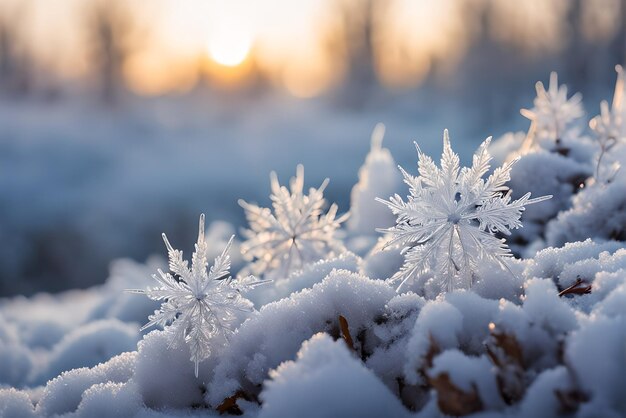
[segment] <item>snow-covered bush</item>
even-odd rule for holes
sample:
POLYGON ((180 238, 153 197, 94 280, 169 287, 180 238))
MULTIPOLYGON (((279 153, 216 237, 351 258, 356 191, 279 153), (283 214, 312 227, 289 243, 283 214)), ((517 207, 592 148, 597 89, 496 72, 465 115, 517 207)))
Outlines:
POLYGON ((546 240, 548 245, 561 246, 568 242, 581 241, 587 238, 593 238, 597 240, 613 240, 626 241, 626 197, 623 191, 626 186, 625 175, 618 175, 621 167, 626 165, 626 127, 623 121, 625 117, 623 103, 624 87, 624 70, 618 66, 617 70, 618 74, 611 109, 606 101, 601 102, 601 114, 589 121, 599 149, 595 152, 594 165, 594 177, 588 181, 586 187, 573 198, 571 208, 558 214, 557 218, 551 220, 546 229, 546 240))
MULTIPOLYGON (((419 177, 400 171, 411 190, 406 202, 396 194, 387 203, 393 211, 374 200, 398 193, 399 175, 389 151, 381 148, 382 128, 374 130, 371 149, 352 193, 351 220, 343 227, 335 205, 324 211, 323 185, 305 195, 301 167, 287 190, 272 176, 273 211, 242 202, 251 225, 242 244, 231 237, 235 226, 218 222, 206 231, 201 216, 197 243, 189 265, 165 237, 170 273, 163 273, 164 260, 152 258, 145 264, 122 259, 113 263, 106 284, 88 289, 0 301, 0 418, 31 417, 166 417, 241 414, 248 417, 432 417, 469 415, 482 418, 573 417, 621 417, 626 415, 626 254, 624 228, 626 174, 619 170, 607 177, 606 164, 626 163, 626 143, 608 140, 622 132, 620 99, 602 107, 601 115, 592 125, 597 145, 575 127, 581 111, 578 95, 570 100, 553 75, 548 91, 539 86, 534 109, 524 112, 533 122, 525 143, 520 135, 510 134, 492 145, 484 143, 474 156, 472 167, 462 168, 445 135, 441 167, 419 150, 419 177), (525 205, 534 202, 525 191, 556 194, 555 199, 531 206, 520 221, 525 205), (273 280, 242 297, 242 292, 262 282, 244 275, 248 270, 273 280), (503 238, 511 229, 515 251, 529 257, 513 259, 503 238), (137 328, 154 311, 147 323, 165 328, 142 334, 137 328), (490 149, 504 166, 489 172, 490 149), (122 291, 131 287, 151 297, 143 298, 122 291), (383 227, 388 235, 377 239, 375 228, 383 227), (400 291, 396 280, 413 279, 400 291), (578 175, 586 186, 576 193, 578 175)), ((615 98, 624 82, 620 72, 615 98)))
MULTIPOLYGON (((563 210, 568 209, 571 205, 570 199, 581 189, 587 179, 593 172, 593 164, 592 157, 595 151, 595 147, 591 139, 583 135, 579 121, 584 114, 579 93, 567 98, 567 86, 558 84, 557 73, 552 73, 547 91, 541 82, 536 84, 537 95, 532 109, 523 109, 522 114, 532 122, 523 142, 516 147, 501 145, 500 148, 512 151, 503 160, 520 159, 511 170, 511 179, 509 183, 513 198, 519 198, 529 191, 536 195, 553 195, 552 199, 543 204, 529 207, 524 216, 525 220, 524 228, 515 230, 509 240, 512 249, 516 254, 531 255, 539 248, 544 246, 545 224, 563 210)), ((519 140, 509 136, 502 139, 505 143, 510 144, 519 140)))

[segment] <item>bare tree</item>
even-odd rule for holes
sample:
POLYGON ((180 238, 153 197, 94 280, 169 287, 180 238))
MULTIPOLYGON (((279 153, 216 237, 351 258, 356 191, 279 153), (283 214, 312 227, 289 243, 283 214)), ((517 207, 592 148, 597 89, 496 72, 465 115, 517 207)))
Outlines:
POLYGON ((340 29, 334 34, 338 39, 332 39, 331 47, 336 55, 345 60, 346 68, 345 80, 342 87, 338 92, 340 96, 338 98, 340 103, 351 107, 358 107, 365 103, 371 94, 373 89, 378 86, 378 80, 375 69, 375 61, 373 36, 377 22, 376 17, 379 13, 383 3, 378 0, 342 0, 337 2, 337 12, 340 18, 340 29))
POLYGON ((123 2, 116 0, 93 0, 87 12, 87 30, 89 47, 91 54, 90 59, 92 63, 98 86, 100 98, 105 104, 114 105, 118 103, 121 95, 125 90, 122 70, 125 61, 128 57, 133 46, 132 35, 135 28, 131 14, 123 2))
POLYGON ((31 87, 32 81, 32 73, 31 68, 33 63, 25 45, 21 29, 25 11, 25 2, 17 8, 10 8, 5 5, 4 9, 0 11, 0 92, 14 96, 22 96, 28 93, 31 87))

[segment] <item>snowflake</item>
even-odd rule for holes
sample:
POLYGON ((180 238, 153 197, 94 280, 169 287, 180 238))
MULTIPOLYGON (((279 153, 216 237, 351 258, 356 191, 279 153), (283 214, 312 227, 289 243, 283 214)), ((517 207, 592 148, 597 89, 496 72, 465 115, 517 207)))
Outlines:
POLYGON ((222 253, 216 257, 213 266, 207 271, 208 264, 206 256, 207 248, 204 233, 205 218, 203 213, 200 218, 198 239, 189 269, 187 260, 183 260, 183 252, 173 248, 164 233, 162 236, 168 251, 170 274, 160 270, 152 276, 157 282, 159 286, 145 290, 129 290, 130 292, 144 294, 153 300, 164 301, 159 310, 149 317, 149 322, 143 326, 142 330, 155 325, 163 326, 170 331, 170 343, 173 347, 183 340, 189 345, 191 356, 190 360, 195 363, 195 374, 197 378, 199 363, 211 354, 211 339, 222 334, 225 338, 228 333, 232 333, 239 320, 239 312, 252 312, 253 304, 240 293, 265 282, 255 281, 252 276, 245 279, 232 280, 229 272, 230 266, 230 257, 228 253, 234 236, 229 241, 222 253))
POLYGON ((332 253, 339 253, 344 250, 341 242, 335 239, 335 232, 348 215, 336 218, 338 206, 333 203, 324 215, 323 208, 326 202, 323 196, 323 192, 329 182, 327 178, 318 189, 311 188, 308 195, 304 195, 304 168, 299 164, 295 177, 290 180, 290 190, 280 185, 275 172, 271 172, 271 197, 274 213, 268 208, 263 208, 240 199, 239 203, 244 209, 251 229, 243 231, 248 240, 243 243, 241 248, 243 256, 252 261, 251 270, 254 274, 278 274, 278 277, 286 277, 293 271, 301 268, 307 263, 317 261, 332 253))
POLYGON ((397 222, 394 227, 378 230, 391 235, 388 245, 402 245, 405 262, 401 269, 391 278, 392 282, 401 281, 399 288, 408 280, 430 271, 440 290, 450 291, 456 288, 469 288, 475 280, 473 273, 480 261, 489 259, 508 270, 505 260, 511 253, 504 239, 496 237, 496 233, 510 235, 510 230, 521 227, 520 217, 525 205, 536 203, 552 197, 546 196, 530 200, 530 192, 517 200, 511 202, 511 191, 505 184, 510 178, 510 171, 515 160, 498 168, 484 181, 483 176, 489 171, 491 157, 488 152, 490 138, 483 142, 474 156, 472 168, 460 168, 458 155, 451 150, 447 129, 443 137, 444 149, 439 169, 430 157, 421 152, 417 144, 419 176, 415 177, 400 169, 411 190, 406 202, 397 194, 388 201, 377 199, 388 206, 397 217, 397 222))
POLYGON ((542 82, 537 82, 536 87, 537 95, 534 101, 534 107, 531 109, 522 109, 521 114, 532 121, 531 131, 540 134, 546 134, 553 140, 560 141, 561 137, 574 120, 584 115, 584 112, 581 104, 582 96, 578 93, 574 94, 569 100, 567 97, 567 85, 558 86, 558 77, 556 72, 552 72, 550 76, 550 83, 547 91, 542 82))
MULTIPOLYGON (((600 105, 601 113, 589 122, 589 126, 594 132, 600 146, 600 152, 596 163, 595 180, 602 182, 600 172, 604 155, 616 145, 625 135, 623 122, 624 114, 623 104, 624 84, 624 71, 620 65, 615 67, 618 74, 612 103, 610 109, 607 101, 602 101, 600 105)), ((620 164, 615 162, 608 175, 604 176, 606 180, 610 180, 616 174, 620 164)))

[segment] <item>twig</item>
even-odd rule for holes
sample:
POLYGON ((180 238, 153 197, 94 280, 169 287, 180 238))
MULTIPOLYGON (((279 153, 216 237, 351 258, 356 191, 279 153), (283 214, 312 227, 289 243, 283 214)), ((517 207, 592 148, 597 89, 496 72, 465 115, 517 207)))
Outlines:
POLYGON ((565 289, 561 291, 558 295, 560 297, 570 294, 582 295, 591 293, 592 285, 585 282, 581 279, 577 278, 576 282, 572 285, 565 289))

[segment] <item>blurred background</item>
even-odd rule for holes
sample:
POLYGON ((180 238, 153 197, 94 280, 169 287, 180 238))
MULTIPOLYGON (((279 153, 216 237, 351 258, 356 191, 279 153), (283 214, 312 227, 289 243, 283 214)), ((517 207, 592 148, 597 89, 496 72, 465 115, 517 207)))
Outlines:
POLYGON ((624 62, 626 50, 626 0, 267 0, 0 0, 0 297, 88 286, 105 281, 110 260, 128 256, 142 261, 152 253, 165 254, 159 233, 166 232, 176 247, 192 250, 198 213, 205 212, 209 221, 223 219, 240 228, 244 220, 237 198, 269 205, 269 171, 275 170, 283 182, 294 174, 297 163, 304 163, 307 186, 317 186, 326 176, 332 179, 326 195, 344 211, 349 210, 349 193, 369 147, 369 134, 377 121, 387 124, 386 145, 401 165, 414 168, 416 159, 411 141, 417 140, 426 152, 439 154, 443 127, 449 128, 454 146, 467 162, 474 148, 486 137, 529 127, 518 109, 532 106, 535 81, 548 79, 550 70, 557 70, 561 81, 584 95, 588 118, 599 112, 599 100, 610 97, 615 79, 614 65, 624 62))

